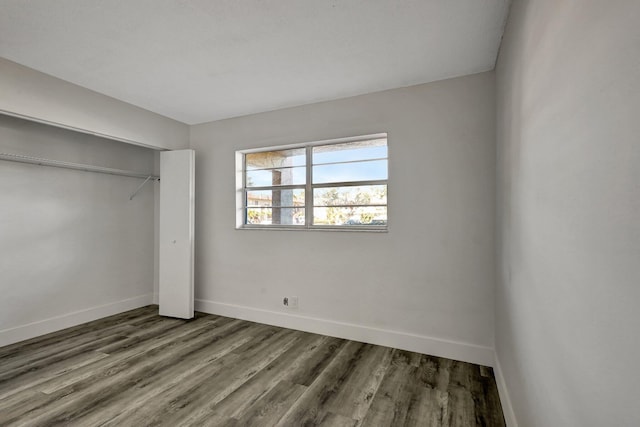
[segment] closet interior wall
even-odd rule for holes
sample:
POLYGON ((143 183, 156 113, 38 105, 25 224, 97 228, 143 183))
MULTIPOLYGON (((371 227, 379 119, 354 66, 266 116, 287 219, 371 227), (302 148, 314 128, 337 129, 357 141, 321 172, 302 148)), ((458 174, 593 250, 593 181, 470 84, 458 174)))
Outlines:
MULTIPOLYGON (((154 289, 154 266, 155 182, 149 182, 130 200, 142 179, 6 161, 0 161, 0 273, 0 346, 5 344, 151 303, 154 289)), ((0 115, 0 152, 134 171, 157 175, 156 151, 145 148, 6 116, 0 115)))

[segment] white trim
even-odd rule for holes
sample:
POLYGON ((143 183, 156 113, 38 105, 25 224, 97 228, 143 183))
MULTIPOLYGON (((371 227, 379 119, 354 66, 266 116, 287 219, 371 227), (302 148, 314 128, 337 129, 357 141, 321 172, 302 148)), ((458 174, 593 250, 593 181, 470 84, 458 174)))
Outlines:
POLYGON ((237 150, 236 153, 247 154, 257 153, 267 151, 274 151, 299 148, 305 148, 310 146, 327 145, 363 141, 373 140, 377 139, 388 138, 388 134, 385 132, 381 133, 371 134, 350 137, 346 137, 315 141, 284 144, 272 146, 237 150))
POLYGON ((495 352, 494 369, 494 374, 505 420, 507 427, 518 427, 517 421, 509 395, 505 380, 498 357, 497 352, 495 352))
POLYGON ((135 297, 73 312, 19 326, 6 329, 0 331, 0 347, 60 330, 70 327, 130 310, 152 304, 153 298, 153 294, 146 294, 135 297))
POLYGON ((249 225, 241 225, 235 228, 238 230, 256 230, 279 231, 309 231, 313 232, 324 231, 355 232, 364 232, 385 233, 389 232, 388 227, 380 226, 368 226, 364 225, 358 226, 327 226, 323 225, 307 226, 302 225, 298 226, 281 226, 279 225, 267 226, 256 224, 251 224, 249 225))
POLYGON ((121 142, 159 151, 167 150, 167 149, 130 139, 107 134, 73 126, 40 118, 6 110, 0 109, 0 114, 18 118, 29 121, 51 126, 67 130, 94 136, 115 141, 121 142))
POLYGON ((250 307, 200 299, 196 299, 196 310, 203 312, 304 331, 363 342, 396 348, 488 366, 493 366, 494 360, 494 352, 492 348, 478 345, 436 338, 415 334, 376 328, 348 323, 278 312, 250 307))

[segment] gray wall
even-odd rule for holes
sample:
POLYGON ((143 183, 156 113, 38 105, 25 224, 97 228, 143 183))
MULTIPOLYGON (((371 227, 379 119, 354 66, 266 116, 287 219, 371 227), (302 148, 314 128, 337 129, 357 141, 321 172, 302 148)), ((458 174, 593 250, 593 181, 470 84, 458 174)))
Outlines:
POLYGON ((0 112, 69 128, 87 133, 116 138, 135 144, 154 148, 171 149, 188 148, 189 129, 186 124, 171 119, 51 76, 0 57, 0 112))
MULTIPOLYGON (((149 184, 130 202, 129 197, 140 183, 139 179, 0 161, 0 345, 40 333, 151 302, 154 273, 154 184, 149 184)), ((151 173, 154 168, 154 151, 147 149, 0 115, 0 152, 5 152, 151 173)))
POLYGON ((496 351, 520 426, 640 426, 639 390, 640 332, 640 164, 640 2, 632 0, 603 1, 599 0, 571 1, 514 1, 497 66, 499 221, 499 258, 496 327, 496 351))
MULTIPOLYGON (((336 335, 345 335, 375 342, 398 331, 409 342, 424 342, 423 351, 487 363, 493 363, 494 212, 495 204, 495 129, 494 74, 490 72, 434 83, 198 125, 191 127, 191 148, 196 149, 196 288, 197 308, 336 335), (369 134, 387 131, 390 157, 389 206, 389 233, 235 230, 235 173, 234 154, 236 150, 369 134), (285 312, 281 303, 283 295, 299 296, 299 310, 285 312), (448 352, 447 345, 461 345, 461 353, 448 352)), ((403 345, 392 339, 387 344, 403 345)))

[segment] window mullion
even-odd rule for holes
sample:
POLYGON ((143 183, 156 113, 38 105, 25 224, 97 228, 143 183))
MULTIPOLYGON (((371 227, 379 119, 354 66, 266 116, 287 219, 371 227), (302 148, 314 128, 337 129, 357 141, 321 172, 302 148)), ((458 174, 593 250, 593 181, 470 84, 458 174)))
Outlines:
POLYGON ((307 145, 306 150, 306 176, 305 199, 305 226, 310 228, 313 224, 313 202, 312 181, 313 177, 312 170, 312 147, 307 145))
POLYGON ((320 183, 314 184, 312 188, 324 188, 345 187, 368 186, 373 185, 388 185, 388 180, 370 180, 368 181, 348 181, 340 182, 320 183))
POLYGON ((272 190, 270 191, 277 190, 289 190, 302 189, 306 189, 306 185, 298 184, 294 184, 296 185, 284 185, 266 186, 262 186, 252 187, 246 188, 246 191, 263 191, 268 190, 266 191, 272 190))
POLYGON ((248 223, 248 208, 247 198, 246 175, 246 154, 242 154, 242 178, 243 198, 242 202, 243 206, 243 223, 246 224, 248 223))

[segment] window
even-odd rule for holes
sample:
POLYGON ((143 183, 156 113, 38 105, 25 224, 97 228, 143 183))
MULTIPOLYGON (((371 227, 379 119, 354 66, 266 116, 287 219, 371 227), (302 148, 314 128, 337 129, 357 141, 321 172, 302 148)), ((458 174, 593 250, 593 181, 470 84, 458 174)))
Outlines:
POLYGON ((333 229, 370 230, 385 231, 387 226, 388 151, 386 133, 370 136, 237 152, 238 228, 333 229))

